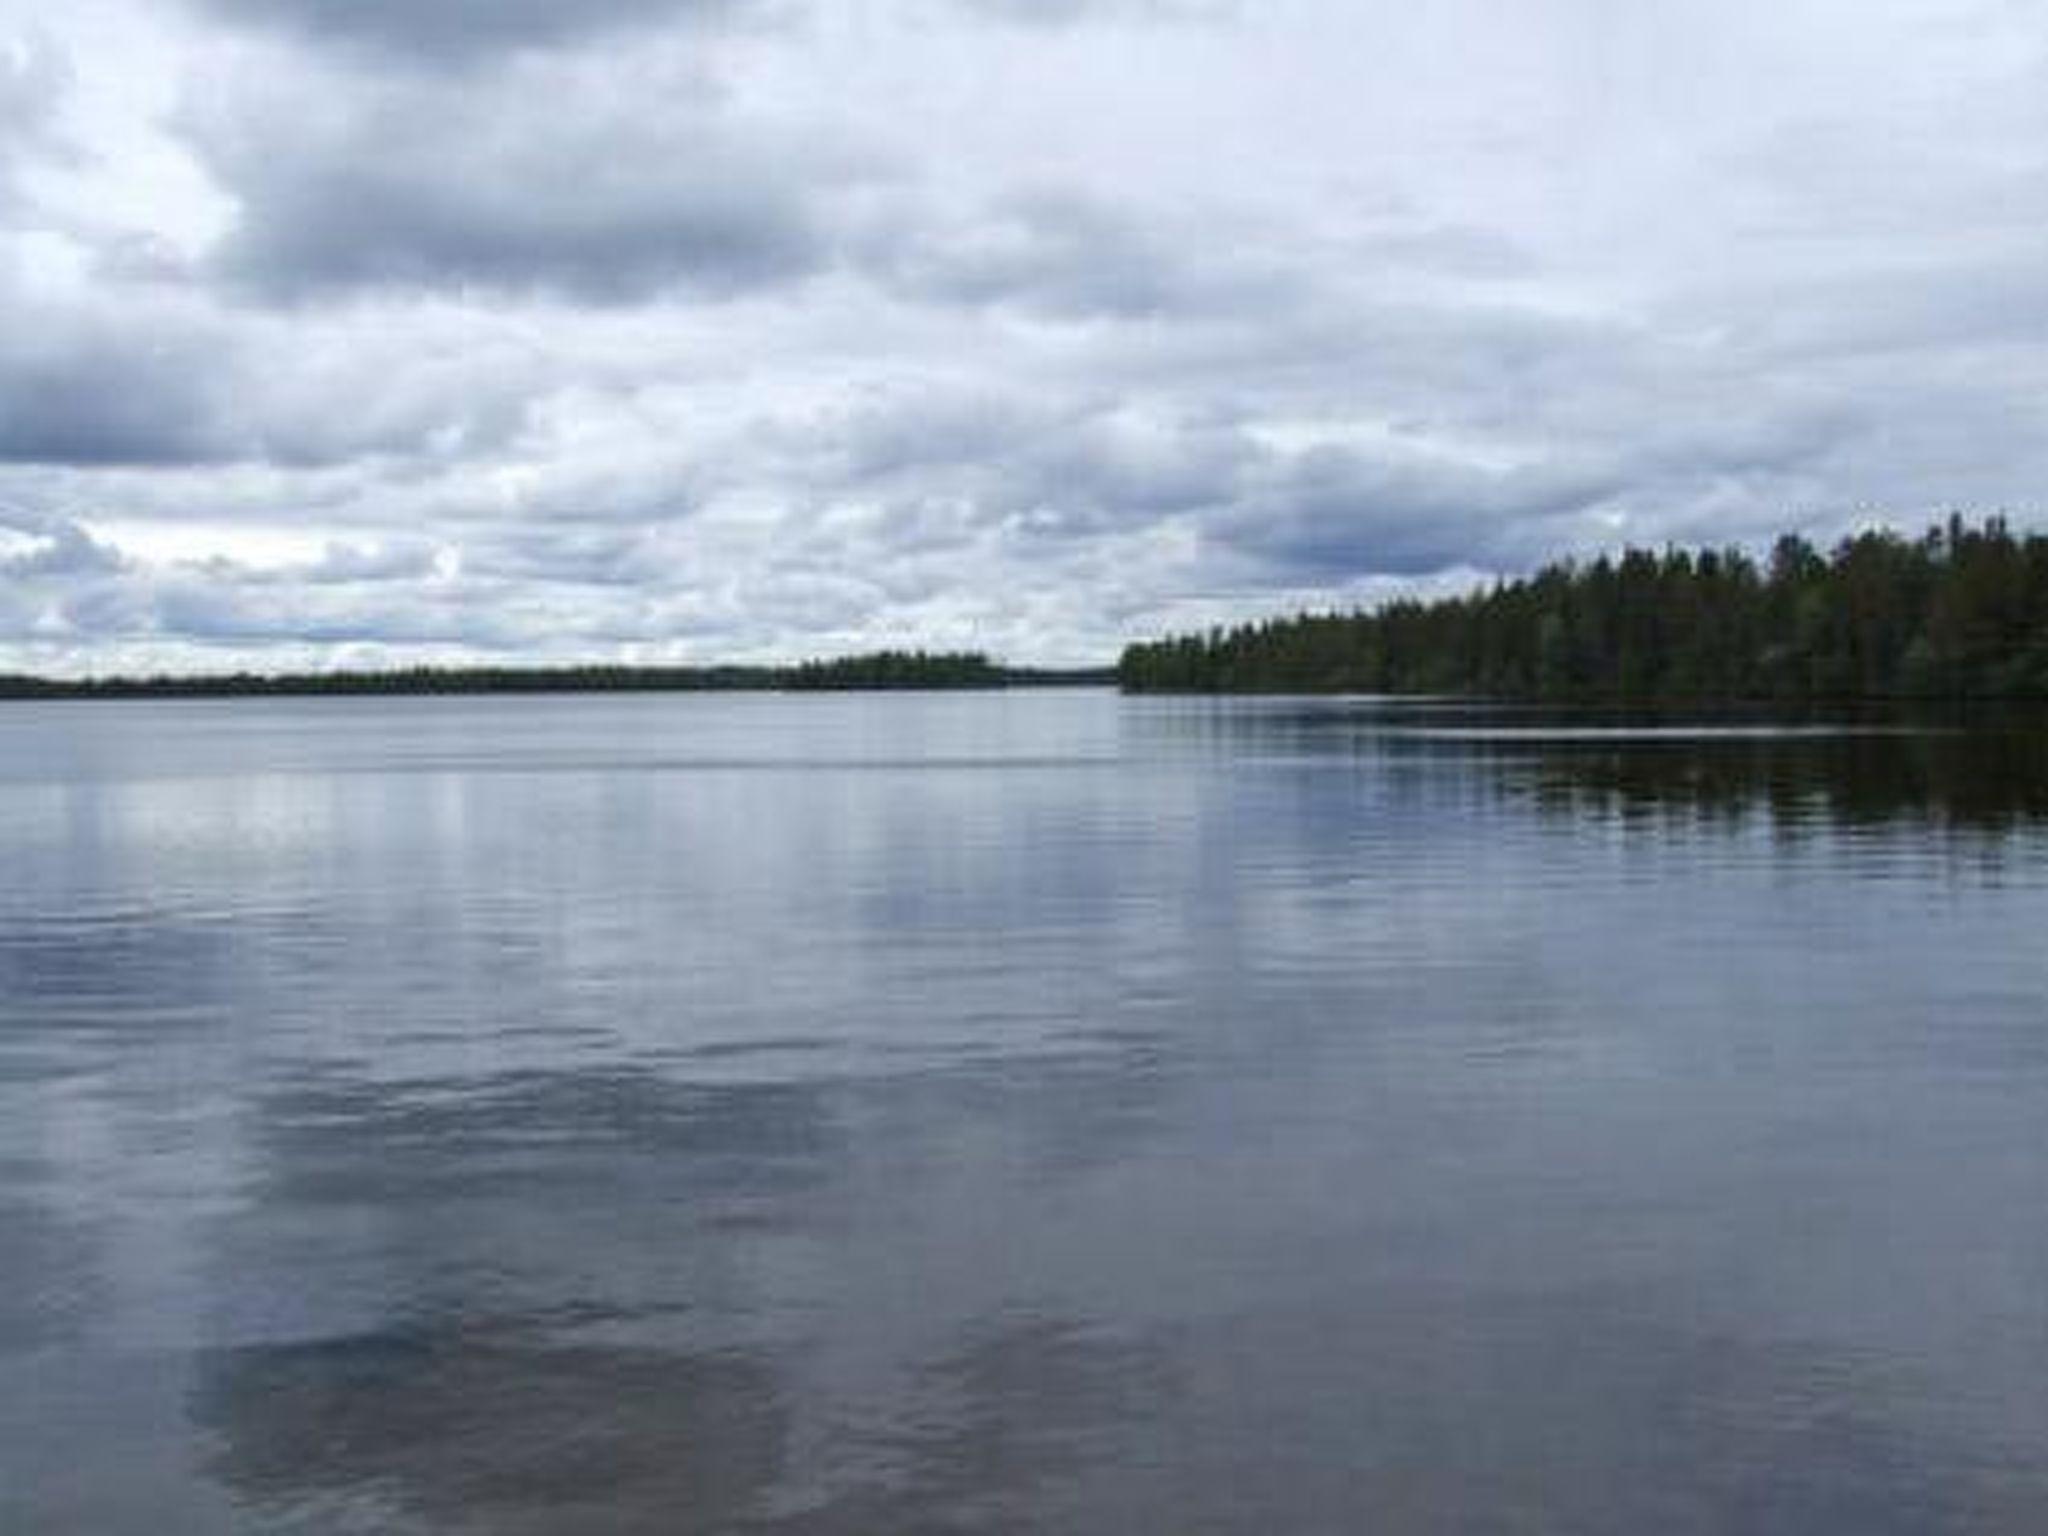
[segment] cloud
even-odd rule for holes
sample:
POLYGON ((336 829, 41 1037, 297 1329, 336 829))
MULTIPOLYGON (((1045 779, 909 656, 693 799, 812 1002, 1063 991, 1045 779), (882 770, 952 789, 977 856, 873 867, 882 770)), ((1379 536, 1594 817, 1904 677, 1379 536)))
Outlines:
POLYGON ((667 584, 675 578, 675 568, 664 551, 659 525, 642 524, 622 527, 536 527, 508 530, 464 560, 464 572, 481 578, 529 583, 623 588, 667 584))
POLYGON ((789 656, 882 643, 976 644, 1030 659, 1087 660, 1149 630, 1437 586, 1622 541, 1762 539, 1788 525, 1825 538, 1881 509, 1908 523, 1957 504, 2039 521, 2048 473, 2048 297, 2032 247, 2048 209, 2048 19, 2024 8, 1935 0, 1875 10, 1812 0, 1761 21, 1729 9, 1627 14, 1580 0, 1263 8, 1118 0, 917 0, 900 8, 795 0, 444 3, 97 0, 40 14, 41 41, 0 46, 0 499, 43 520, 1 541, 0 666, 320 661, 422 655, 789 656))
POLYGON ((354 544, 330 540, 318 560, 288 574, 291 578, 313 584, 346 584, 426 579, 440 571, 440 549, 428 540, 397 538, 371 544, 354 544))
POLYGON ((905 558, 964 553, 1004 543, 1022 549, 1105 536, 1229 501, 1249 445, 1227 424, 1163 414, 1104 395, 1044 401, 1020 385, 961 387, 927 380, 832 413, 762 424, 749 433, 758 479, 792 488, 826 488, 825 500, 799 531, 833 564, 884 562, 896 569, 905 558))
POLYGON ((12 604, 0 607, 0 641, 71 656, 143 644, 231 652, 345 645, 454 645, 476 650, 506 649, 531 639, 534 627, 484 589, 453 586, 434 591, 435 567, 389 551, 332 551, 319 562, 298 568, 263 569, 226 560, 147 562, 126 557, 74 524, 43 539, 25 555, 0 560, 12 604))
POLYGON ((1053 320, 1136 319, 1183 313, 1281 309, 1299 296, 1283 267, 1251 250, 1216 246, 1214 228, 1203 231, 1144 220, 1084 192, 1042 188, 999 197, 971 212, 948 217, 928 207, 884 204, 885 226, 872 232, 860 253, 865 268, 898 296, 926 302, 978 306, 1004 305, 1053 320))
POLYGON ((1180 24, 1218 21, 1240 14, 1239 0, 955 0, 970 15, 1029 26, 1066 27, 1095 20, 1137 21, 1156 24, 1180 24))
POLYGON ((304 325, 234 312, 200 293, 152 282, 78 285, 11 280, 0 271, 0 465, 58 465, 110 471, 256 462, 313 468, 398 452, 426 462, 499 446, 522 429, 537 382, 531 350, 478 336, 456 316, 416 313, 403 330, 343 313, 304 325))
POLYGON ((46 33, 30 32, 14 40, 0 36, 0 219, 21 212, 28 199, 22 180, 29 165, 39 158, 67 159, 74 151, 58 125, 60 110, 72 90, 74 75, 68 57, 46 33))
POLYGON ((897 550, 958 548, 994 531, 1036 549, 1159 528, 1180 528, 1221 559, 1263 568, 1266 582, 1426 576, 1452 569, 1483 568, 1559 537, 1561 523, 1598 512, 1623 490, 1641 466, 1623 455, 1575 464, 1557 458, 1489 465, 1425 440, 1410 441, 1355 423, 1275 436, 1223 410, 1161 414, 1109 397, 1057 410, 1014 395, 912 394, 809 429, 831 457, 799 473, 833 481, 875 509, 861 522, 897 550))
POLYGON ((1547 463, 1496 469, 1424 452, 1320 446, 1265 462, 1251 475, 1241 498, 1204 523, 1205 536, 1277 567, 1296 581, 1307 575, 1343 580, 1362 575, 1425 576, 1455 568, 1498 568, 1504 543, 1529 538, 1531 527, 1593 510, 1622 488, 1619 474, 1547 463))
POLYGON ((753 0, 197 0, 207 11, 237 25, 270 30, 318 44, 335 44, 388 58, 439 63, 461 63, 513 51, 549 48, 627 30, 678 22, 722 22, 762 7, 753 0))
POLYGON ((216 271, 266 300, 299 301, 359 291, 527 293, 618 306, 673 292, 717 299, 797 282, 820 270, 828 256, 823 210, 835 187, 859 174, 855 160, 832 145, 730 119, 701 75, 659 70, 627 87, 613 68, 534 62, 462 85, 403 76, 323 75, 244 93, 223 108, 189 114, 187 130, 202 161, 239 205, 236 223, 213 257, 216 271))
POLYGON ((179 306, 144 303, 123 307, 35 289, 0 276, 0 462, 53 462, 114 467, 189 462, 219 451, 222 374, 214 342, 203 323, 179 306))
POLYGON ((0 576, 16 582, 103 575, 122 570, 124 563, 117 550, 100 541, 77 522, 67 519, 29 518, 0 509, 0 529, 17 535, 11 542, 19 546, 10 554, 0 547, 0 576))

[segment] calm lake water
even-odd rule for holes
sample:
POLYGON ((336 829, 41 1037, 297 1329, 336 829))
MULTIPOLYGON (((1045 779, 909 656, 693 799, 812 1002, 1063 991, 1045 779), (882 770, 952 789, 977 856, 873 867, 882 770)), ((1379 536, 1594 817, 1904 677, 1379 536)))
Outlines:
POLYGON ((0 1531, 30 1533, 912 1533, 2021 1533, 2048 1531, 2048 742, 2040 725, 1652 721, 1363 702, 1134 700, 1083 692, 943 697, 704 696, 0 706, 0 1531))

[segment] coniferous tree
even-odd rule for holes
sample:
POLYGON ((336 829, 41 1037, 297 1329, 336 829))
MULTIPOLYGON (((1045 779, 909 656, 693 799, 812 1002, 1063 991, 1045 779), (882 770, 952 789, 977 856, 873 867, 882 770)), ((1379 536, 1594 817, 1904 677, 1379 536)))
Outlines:
POLYGON ((2015 534, 2002 517, 1974 527, 1957 516, 1914 542, 1886 530, 1858 533, 1824 555, 1796 534, 1781 537, 1762 567, 1742 550, 1630 550, 1583 565, 1567 561, 1469 595, 1427 603, 1400 599, 1369 612, 1310 614, 1128 647, 1118 667, 1118 682, 1129 691, 1454 693, 1540 699, 1952 697, 2048 697, 2048 536, 2015 534))

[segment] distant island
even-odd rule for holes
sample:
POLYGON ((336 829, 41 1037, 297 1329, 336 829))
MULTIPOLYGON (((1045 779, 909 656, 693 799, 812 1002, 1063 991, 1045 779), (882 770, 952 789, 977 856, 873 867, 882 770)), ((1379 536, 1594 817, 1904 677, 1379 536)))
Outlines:
POLYGON ((0 699, 215 698, 249 696, 423 695, 598 692, 943 690, 1105 685, 1114 680, 1110 669, 1039 669, 1004 666, 979 653, 935 653, 893 650, 789 665, 689 666, 576 665, 552 667, 420 667, 396 670, 266 674, 248 673, 70 679, 0 675, 0 699))
POLYGON ((2048 536, 2017 537, 1999 517, 1975 526, 1955 517, 1915 540, 1890 531, 1863 532, 1823 554, 1800 536, 1781 536, 1764 564, 1740 550, 1633 550, 1587 563, 1563 562, 1468 595, 1436 601, 1398 601, 1370 611, 1298 616, 1130 646, 1117 664, 1117 682, 1131 692, 1444 694, 1542 701, 1777 700, 2048 697, 2048 536))

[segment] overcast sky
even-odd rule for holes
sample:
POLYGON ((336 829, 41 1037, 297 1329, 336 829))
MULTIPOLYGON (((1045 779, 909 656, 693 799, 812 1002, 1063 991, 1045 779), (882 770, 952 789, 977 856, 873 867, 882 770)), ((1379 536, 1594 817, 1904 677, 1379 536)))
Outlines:
POLYGON ((1107 660, 1125 639, 1217 620, 1443 587, 1624 541, 1755 542, 1786 526, 1826 537, 1879 518, 1914 526, 1953 506, 2034 523, 2048 484, 2048 9, 2035 0, 432 0, 0 0, 0 668, 56 672, 497 658, 764 659, 900 644, 982 648, 1019 661, 1107 660))

